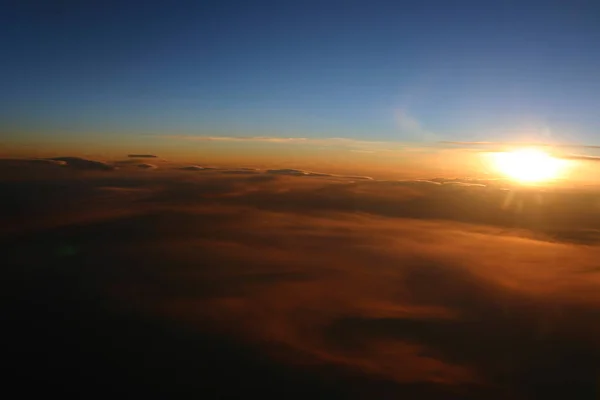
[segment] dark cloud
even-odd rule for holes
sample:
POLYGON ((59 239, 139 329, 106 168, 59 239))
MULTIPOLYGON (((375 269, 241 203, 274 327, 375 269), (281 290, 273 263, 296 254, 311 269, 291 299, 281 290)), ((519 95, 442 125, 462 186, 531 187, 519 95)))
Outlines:
POLYGON ((132 159, 128 159, 124 160, 118 160, 113 162, 113 164, 120 165, 134 165, 138 163, 139 161, 140 160, 132 159))
MULTIPOLYGON (((311 173, 306 171, 295 169, 270 169, 265 172, 271 174, 285 175, 296 176, 307 176, 313 174, 311 173)), ((317 176, 329 176, 329 174, 317 174, 317 176)))
POLYGON ((408 186, 423 186, 438 185, 442 184, 433 180, 426 180, 422 179, 424 180, 399 180, 381 181, 377 181, 382 185, 387 185, 408 186))
POLYGON ((139 163, 141 164, 137 164, 136 166, 141 169, 154 169, 159 168, 156 165, 147 163, 139 163))
POLYGON ((65 161, 49 159, 43 159, 34 158, 30 159, 0 159, 0 168, 5 170, 9 168, 21 168, 33 166, 66 166, 67 162, 65 161))
POLYGON ((128 157, 131 158, 157 158, 158 156, 150 154, 128 154, 128 157))
POLYGON ((57 160, 37 159, 31 159, 25 161, 34 164, 57 165, 62 166, 68 165, 66 161, 57 160))
POLYGON ((59 161, 66 163, 67 167, 82 170, 100 170, 102 171, 115 169, 115 167, 107 163, 100 161, 86 159, 78 157, 55 157, 48 160, 59 161))
POLYGON ((210 170, 214 170, 217 168, 211 167, 206 167, 194 165, 189 166, 179 167, 177 169, 181 170, 190 171, 201 171, 210 170))
POLYGON ((224 169, 220 171, 221 173, 228 174, 255 174, 260 173, 262 172, 258 169, 252 168, 237 168, 233 169, 224 169))
POLYGON ((265 171, 267 172, 265 173, 278 175, 299 176, 324 177, 331 177, 344 178, 358 180, 372 180, 372 178, 367 176, 356 176, 338 175, 325 173, 313 172, 296 169, 270 169, 265 171))
POLYGON ((598 192, 580 189, 505 189, 497 183, 470 180, 352 181, 266 173, 232 174, 217 170, 209 174, 191 174, 167 168, 148 174, 136 169, 91 173, 37 164, 40 171, 54 171, 42 179, 0 180, 2 193, 12 193, 18 201, 0 203, 3 210, 21 205, 19 216, 4 211, 0 238, 4 273, 0 288, 11 301, 2 309, 9 346, 4 362, 9 364, 5 378, 23 390, 43 386, 59 394, 92 388, 96 393, 177 396, 197 394, 204 398, 236 398, 256 394, 271 398, 395 398, 450 399, 596 398, 600 389, 600 270, 598 266, 598 192))

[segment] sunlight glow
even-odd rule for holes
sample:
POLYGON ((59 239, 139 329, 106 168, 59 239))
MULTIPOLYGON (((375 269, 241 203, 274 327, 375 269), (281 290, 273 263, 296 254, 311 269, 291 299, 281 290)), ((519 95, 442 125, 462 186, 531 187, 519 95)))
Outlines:
POLYGON ((496 169, 508 177, 517 181, 530 183, 543 182, 558 178, 561 174, 564 164, 563 160, 556 158, 541 150, 533 148, 525 148, 507 152, 495 153, 493 159, 496 169))

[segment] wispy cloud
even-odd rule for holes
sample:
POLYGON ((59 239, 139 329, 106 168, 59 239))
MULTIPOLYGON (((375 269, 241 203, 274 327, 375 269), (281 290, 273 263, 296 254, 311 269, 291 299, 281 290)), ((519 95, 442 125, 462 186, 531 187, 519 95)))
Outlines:
POLYGON ((595 161, 600 161, 600 157, 599 156, 585 155, 569 154, 565 154, 567 155, 561 155, 560 158, 571 160, 576 160, 595 161))
POLYGON ((440 141, 441 144, 457 145, 480 146, 531 146, 546 147, 569 148, 583 148, 600 149, 600 145, 589 145, 575 144, 555 143, 531 142, 499 142, 477 141, 440 141))
POLYGON ((345 178, 361 180, 373 180, 373 178, 366 176, 344 175, 331 174, 327 173, 315 172, 308 171, 296 169, 271 169, 266 171, 267 174, 281 175, 298 176, 324 177, 339 178, 345 178))
POLYGON ((317 144, 330 143, 334 144, 337 143, 388 143, 384 141, 367 141, 349 138, 338 137, 324 138, 292 137, 260 136, 208 136, 186 135, 163 135, 163 137, 168 138, 188 140, 199 141, 253 141, 279 143, 319 143, 317 144))
POLYGON ((368 151, 388 150, 390 145, 403 146, 401 142, 358 140, 359 139, 337 137, 327 138, 288 137, 250 136, 207 136, 185 135, 162 135, 162 137, 168 139, 207 142, 249 142, 298 145, 315 145, 333 147, 343 147, 368 151))
POLYGON ((435 133, 426 129, 418 118, 413 115, 408 109, 404 108, 396 111, 396 126, 399 132, 405 137, 409 137, 414 140, 423 141, 435 141, 437 138, 435 133))
POLYGON ((596 145, 571 144, 565 143, 524 142, 497 142, 475 141, 442 141, 441 144, 445 145, 470 146, 477 151, 500 151, 517 147, 542 147, 550 149, 554 149, 553 154, 554 157, 567 160, 594 161, 600 161, 600 156, 584 154, 574 154, 566 153, 564 149, 584 149, 595 150, 600 149, 600 146, 596 145))

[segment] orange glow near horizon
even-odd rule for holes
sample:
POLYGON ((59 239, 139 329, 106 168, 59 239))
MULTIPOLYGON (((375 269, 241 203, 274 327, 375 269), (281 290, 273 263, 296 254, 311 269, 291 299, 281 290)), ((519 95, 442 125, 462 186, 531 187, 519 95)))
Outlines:
POLYGON ((509 178, 522 183, 541 183, 550 181, 562 177, 566 166, 566 161, 554 157, 540 149, 530 148, 524 148, 506 152, 501 152, 492 154, 493 167, 498 171, 509 178))

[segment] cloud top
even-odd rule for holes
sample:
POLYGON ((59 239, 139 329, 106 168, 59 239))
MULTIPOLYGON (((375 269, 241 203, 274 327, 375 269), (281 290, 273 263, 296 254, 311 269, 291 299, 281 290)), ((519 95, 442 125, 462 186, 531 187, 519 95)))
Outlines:
POLYGON ((107 163, 100 161, 93 160, 77 157, 55 157, 48 160, 54 161, 65 162, 67 167, 82 170, 95 170, 104 171, 111 170, 115 169, 115 167, 107 163))
POLYGON ((139 394, 199 393, 206 397, 241 397, 250 393, 268 393, 279 398, 475 398, 549 398, 558 394, 592 399, 597 392, 600 345, 599 191, 595 189, 506 188, 496 181, 439 178, 391 181, 340 179, 334 175, 282 168, 274 172, 225 168, 197 174, 170 168, 150 174, 135 168, 93 172, 45 163, 24 163, 35 171, 15 177, 13 164, 0 162, 0 190, 11 195, 0 197, 0 245, 4 269, 0 288, 12 301, 3 308, 4 328, 11 345, 5 360, 10 363, 9 382, 49 385, 59 391, 65 376, 73 377, 67 389, 92 387, 97 377, 88 371, 110 371, 110 378, 98 390, 112 392, 128 389, 139 394))

